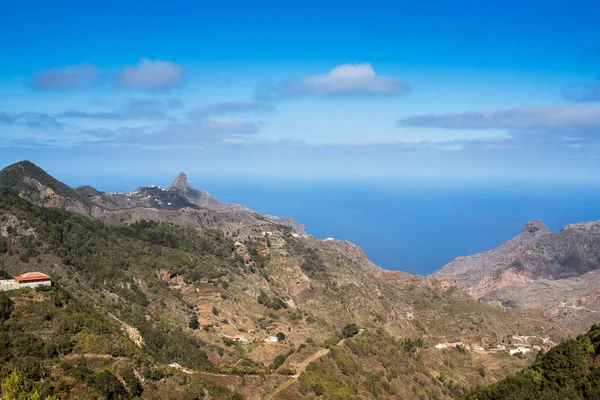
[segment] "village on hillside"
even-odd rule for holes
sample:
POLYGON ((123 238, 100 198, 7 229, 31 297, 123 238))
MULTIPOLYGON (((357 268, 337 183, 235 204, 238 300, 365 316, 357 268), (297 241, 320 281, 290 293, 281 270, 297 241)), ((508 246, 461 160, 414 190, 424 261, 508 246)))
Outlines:
POLYGON ((436 349, 441 350, 451 348, 463 348, 479 354, 491 354, 501 352, 506 352, 513 356, 524 355, 532 351, 547 351, 551 348, 558 345, 547 337, 512 335, 504 338, 501 343, 491 345, 486 348, 478 344, 474 343, 468 345, 457 339, 449 342, 441 342, 435 345, 436 349))

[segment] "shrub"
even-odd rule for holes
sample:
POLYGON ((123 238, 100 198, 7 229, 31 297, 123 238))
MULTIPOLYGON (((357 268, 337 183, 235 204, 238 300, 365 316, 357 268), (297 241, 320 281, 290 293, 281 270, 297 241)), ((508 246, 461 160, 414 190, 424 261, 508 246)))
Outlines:
POLYGON ((358 326, 354 323, 351 323, 347 325, 342 329, 342 336, 345 338, 349 338, 354 336, 358 334, 359 330, 358 326))
POLYGON ((195 330, 199 329, 200 325, 198 319, 196 315, 194 315, 190 318, 189 323, 189 327, 194 330, 195 330))

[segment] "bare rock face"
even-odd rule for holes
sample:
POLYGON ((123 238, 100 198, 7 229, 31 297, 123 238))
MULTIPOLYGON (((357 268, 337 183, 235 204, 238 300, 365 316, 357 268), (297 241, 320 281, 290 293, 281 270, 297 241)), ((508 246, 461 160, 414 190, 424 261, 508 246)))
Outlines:
POLYGON ((521 234, 530 235, 537 235, 535 236, 551 233, 549 228, 540 220, 533 220, 535 221, 530 221, 525 224, 521 231, 521 234))
POLYGON ((566 225, 560 232, 552 233, 542 221, 536 220, 526 223, 518 236, 489 251, 465 257, 459 257, 432 275, 437 276, 455 276, 459 285, 475 298, 491 301, 498 301, 507 306, 544 312, 568 329, 573 328, 578 331, 586 330, 600 311, 600 227, 600 221, 566 225), (582 300, 587 298, 585 307, 581 306, 582 300))
POLYGON ((189 184, 186 173, 180 172, 177 176, 173 182, 166 188, 169 190, 180 190, 184 191, 189 189, 193 189, 193 187, 189 184))

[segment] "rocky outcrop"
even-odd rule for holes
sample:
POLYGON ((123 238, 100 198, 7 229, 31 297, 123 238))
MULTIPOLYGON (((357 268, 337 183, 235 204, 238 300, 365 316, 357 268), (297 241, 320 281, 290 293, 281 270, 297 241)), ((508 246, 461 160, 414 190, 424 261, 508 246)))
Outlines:
POLYGON ((526 223, 519 235, 495 249, 466 257, 459 257, 432 275, 435 276, 455 276, 459 286, 472 296, 479 299, 490 301, 498 301, 506 306, 520 308, 542 313, 546 317, 551 318, 564 328, 577 332, 589 328, 589 324, 596 322, 600 311, 600 234, 600 221, 566 225, 561 231, 553 233, 539 220, 526 223))
POLYGON ((223 202, 216 199, 206 191, 196 189, 189 182, 185 173, 181 172, 167 188, 156 186, 141 187, 130 193, 104 193, 90 186, 83 186, 73 189, 51 176, 31 162, 23 161, 0 170, 0 184, 36 205, 53 208, 61 208, 111 223, 133 222, 142 219, 153 219, 166 222, 171 222, 190 227, 213 229, 217 227, 232 231, 249 224, 275 224, 287 226, 297 233, 304 234, 304 226, 292 219, 259 214, 241 205, 223 202))
POLYGON ((512 265, 519 260, 519 254, 525 253, 524 249, 530 244, 551 233, 549 229, 541 220, 534 220, 526 223, 522 229, 520 234, 514 238, 509 240, 497 248, 484 252, 464 257, 459 257, 445 266, 441 269, 432 274, 432 276, 455 276, 460 287, 467 288, 473 285, 488 276, 493 276, 503 269, 512 265))

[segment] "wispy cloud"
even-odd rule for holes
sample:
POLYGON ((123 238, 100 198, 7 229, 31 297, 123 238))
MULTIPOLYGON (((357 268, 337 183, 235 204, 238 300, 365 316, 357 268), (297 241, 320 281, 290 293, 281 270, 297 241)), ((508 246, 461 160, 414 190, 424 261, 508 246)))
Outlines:
POLYGON ((380 96, 390 96, 404 93, 407 89, 407 84, 395 78, 377 75, 371 64, 365 63, 363 64, 347 64, 339 66, 324 74, 306 76, 296 80, 289 80, 273 83, 262 83, 257 86, 256 98, 266 100, 276 100, 307 96, 319 96, 323 97, 342 96, 359 96, 363 95, 380 96))
POLYGON ((199 119, 214 116, 234 114, 239 113, 260 113, 271 112, 275 110, 275 106, 265 102, 252 101, 248 102, 224 102, 205 106, 193 109, 188 112, 188 116, 192 118, 199 119))
POLYGON ((37 73, 32 78, 31 84, 33 88, 41 90, 61 90, 76 89, 88 86, 98 82, 100 75, 98 71, 93 65, 87 64, 70 66, 59 69, 48 70, 37 73))
POLYGON ((136 66, 126 66, 118 75, 116 81, 116 86, 124 88, 130 88, 151 91, 167 90, 179 85, 183 82, 185 74, 184 68, 168 61, 156 60, 151 60, 143 57, 136 66))
POLYGON ((32 112, 16 113, 12 114, 0 112, 0 125, 10 126, 25 127, 32 129, 51 130, 57 130, 62 128, 62 125, 53 118, 43 113, 32 112))
POLYGON ((563 94, 566 99, 578 102, 600 102, 600 79, 596 81, 589 83, 572 84, 564 88, 563 94))
POLYGON ((142 119, 155 120, 173 120, 168 112, 184 107, 180 99, 172 99, 164 102, 152 99, 130 99, 123 102, 117 109, 106 112, 91 112, 76 110, 67 111, 56 114, 55 118, 72 118, 83 119, 110 120, 121 121, 142 119))
POLYGON ((155 147, 182 147, 204 145, 212 145, 223 143, 229 139, 242 137, 252 135, 259 131, 258 126, 248 121, 223 119, 215 120, 208 119, 197 122, 175 123, 156 128, 152 127, 128 128, 118 130, 112 135, 108 135, 107 132, 102 132, 111 142, 126 145, 137 145, 155 147))
POLYGON ((499 129, 529 131, 547 131, 570 132, 587 131, 600 129, 600 105, 584 105, 544 106, 521 107, 483 112, 471 112, 444 114, 429 114, 413 116, 397 120, 397 126, 428 127, 436 127, 450 129, 499 129))

